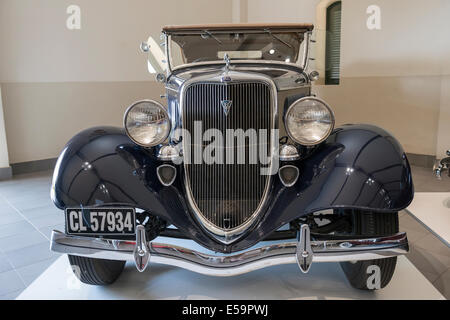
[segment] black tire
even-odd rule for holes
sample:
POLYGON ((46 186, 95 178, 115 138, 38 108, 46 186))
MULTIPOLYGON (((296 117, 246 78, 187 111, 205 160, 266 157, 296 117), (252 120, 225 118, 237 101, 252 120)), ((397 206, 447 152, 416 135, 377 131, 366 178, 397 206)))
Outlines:
POLYGON ((110 260, 91 258, 69 255, 68 254, 69 261, 72 267, 73 272, 81 282, 92 285, 106 285, 111 284, 116 281, 122 272, 125 265, 125 261, 110 260))
MULTIPOLYGON (((374 290, 385 287, 390 281, 394 273, 397 260, 397 257, 390 257, 381 259, 352 262, 340 262, 341 266, 349 282, 354 288, 366 290, 374 290), (380 272, 379 285, 375 285, 374 274, 376 267, 369 266, 378 266, 380 272)), ((399 229, 398 216, 398 212, 386 213, 359 211, 354 210, 350 212, 352 219, 352 234, 368 236, 375 235, 391 235, 397 233, 399 229)))

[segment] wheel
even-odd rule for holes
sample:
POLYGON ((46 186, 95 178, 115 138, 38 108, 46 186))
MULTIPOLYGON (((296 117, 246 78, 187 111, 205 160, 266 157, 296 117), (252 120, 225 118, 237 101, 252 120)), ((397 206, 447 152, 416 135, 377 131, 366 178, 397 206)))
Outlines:
MULTIPOLYGON (((390 281, 394 273, 397 260, 397 257, 389 257, 389 258, 352 262, 340 262, 341 266, 349 282, 354 288, 366 290, 374 290, 384 288, 390 281)), ((352 234, 368 236, 372 236, 389 235, 397 233, 399 229, 398 225, 398 212, 385 213, 349 210, 352 222, 352 234)))
POLYGON ((92 285, 107 285, 115 282, 122 272, 124 268, 125 261, 110 260, 91 258, 84 257, 78 256, 68 255, 69 261, 72 267, 73 272, 81 282, 92 285))

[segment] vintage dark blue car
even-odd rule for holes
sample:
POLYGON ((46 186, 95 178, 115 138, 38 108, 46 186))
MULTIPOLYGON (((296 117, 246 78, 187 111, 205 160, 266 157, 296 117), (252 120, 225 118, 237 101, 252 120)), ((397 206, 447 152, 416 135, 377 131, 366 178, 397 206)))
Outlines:
POLYGON ((307 72, 313 26, 309 24, 231 24, 225 25, 169 26, 163 28, 165 53, 151 38, 140 47, 149 54, 149 69, 158 73, 157 80, 165 84, 167 107, 153 100, 138 101, 128 108, 124 117, 124 128, 97 127, 81 131, 68 142, 58 159, 53 178, 51 196, 56 206, 65 212, 66 230, 53 232, 51 246, 52 251, 67 253, 78 279, 89 284, 102 285, 114 282, 122 272, 126 261, 134 261, 139 272, 154 263, 173 265, 206 275, 231 276, 279 264, 297 263, 302 272, 308 272, 312 262, 339 262, 353 287, 370 290, 382 288, 388 284, 394 272, 397 256, 408 252, 407 234, 399 232, 397 212, 408 206, 413 197, 413 184, 408 160, 399 142, 382 128, 365 124, 350 124, 336 127, 332 107, 311 92, 311 83, 320 77, 316 71, 307 72), (164 236, 192 240, 206 249, 197 251, 164 242, 164 236))

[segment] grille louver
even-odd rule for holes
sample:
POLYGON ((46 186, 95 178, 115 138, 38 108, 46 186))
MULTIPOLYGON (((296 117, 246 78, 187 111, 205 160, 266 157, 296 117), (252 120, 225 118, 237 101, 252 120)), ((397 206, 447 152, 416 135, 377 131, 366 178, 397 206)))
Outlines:
MULTIPOLYGON (((187 186, 195 203, 197 213, 217 228, 226 232, 234 229, 246 223, 258 210, 264 199, 269 176, 259 174, 263 165, 258 162, 254 164, 250 164, 249 140, 245 139, 244 145, 238 145, 238 140, 234 138, 233 149, 221 148, 224 161, 234 155, 234 164, 205 164, 185 163, 187 179, 187 186), (238 164, 238 152, 245 152, 245 164, 238 164)), ((183 127, 193 135, 195 121, 201 121, 203 132, 212 128, 220 130, 224 138, 225 145, 229 142, 226 133, 226 129, 241 129, 245 131, 249 129, 267 129, 266 144, 260 144, 258 148, 264 148, 265 154, 270 154, 270 131, 273 121, 273 114, 271 102, 271 87, 265 83, 255 82, 239 82, 235 83, 195 83, 186 88, 184 97, 183 116, 183 127), (232 104, 226 116, 224 111, 223 100, 231 100, 232 104)), ((189 147, 192 163, 195 145, 193 141, 189 147)), ((203 143, 202 152, 208 143, 203 143)))

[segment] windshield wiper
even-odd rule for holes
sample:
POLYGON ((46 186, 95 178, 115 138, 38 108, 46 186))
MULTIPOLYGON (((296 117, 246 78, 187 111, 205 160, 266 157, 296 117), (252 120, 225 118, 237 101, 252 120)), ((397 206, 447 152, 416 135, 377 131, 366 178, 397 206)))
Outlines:
POLYGON ((289 47, 289 48, 294 49, 292 45, 290 43, 286 42, 278 37, 278 36, 273 35, 269 29, 265 29, 263 30, 275 39, 289 47))
POLYGON ((210 32, 206 30, 204 30, 204 34, 201 34, 201 37, 204 39, 206 39, 205 34, 217 41, 218 43, 222 45, 222 42, 210 32))

